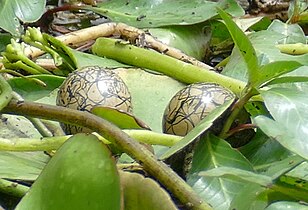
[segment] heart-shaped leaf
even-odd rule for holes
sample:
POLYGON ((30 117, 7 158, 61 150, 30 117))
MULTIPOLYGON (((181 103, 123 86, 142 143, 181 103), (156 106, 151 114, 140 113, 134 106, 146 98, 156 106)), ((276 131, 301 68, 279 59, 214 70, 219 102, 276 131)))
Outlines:
POLYGON ((48 163, 32 186, 30 190, 23 198, 16 208, 17 210, 40 209, 51 210, 58 209, 56 210, 76 209, 85 210, 89 209, 94 210, 121 210, 121 201, 120 182, 116 166, 107 147, 93 135, 83 134, 77 134, 64 143, 48 163))

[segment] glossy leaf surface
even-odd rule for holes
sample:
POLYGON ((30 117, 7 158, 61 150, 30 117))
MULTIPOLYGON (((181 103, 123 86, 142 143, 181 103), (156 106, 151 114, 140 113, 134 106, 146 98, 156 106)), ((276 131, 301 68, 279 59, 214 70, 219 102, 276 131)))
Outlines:
POLYGON ((81 134, 77 134, 64 143, 48 163, 27 194, 23 198, 16 208, 17 210, 32 209, 59 210, 74 209, 111 210, 109 209, 120 210, 121 197, 119 176, 113 159, 110 152, 105 145, 101 142, 93 135, 81 134))

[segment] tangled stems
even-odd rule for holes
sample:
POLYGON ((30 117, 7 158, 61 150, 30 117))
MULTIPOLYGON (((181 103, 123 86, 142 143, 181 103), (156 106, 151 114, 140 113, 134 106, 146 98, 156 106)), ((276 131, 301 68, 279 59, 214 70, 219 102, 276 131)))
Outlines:
POLYGON ((92 114, 85 112, 73 110, 68 108, 48 105, 30 102, 20 102, 13 100, 3 109, 3 113, 20 115, 24 115, 58 121, 86 127, 95 131, 119 147, 123 151, 134 158, 142 164, 145 170, 163 184, 176 197, 184 204, 191 207, 193 209, 207 210, 212 208, 200 198, 198 194, 178 176, 175 172, 162 162, 157 160, 155 156, 148 150, 125 133, 120 129, 109 122, 92 114))

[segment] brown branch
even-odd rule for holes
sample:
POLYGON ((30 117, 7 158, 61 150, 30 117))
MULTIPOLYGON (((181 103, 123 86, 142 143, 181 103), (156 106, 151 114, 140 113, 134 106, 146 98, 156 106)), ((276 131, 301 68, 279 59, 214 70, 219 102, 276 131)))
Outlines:
POLYGON ((157 160, 155 156, 148 150, 120 129, 109 122, 92 114, 87 112, 83 112, 63 107, 42 104, 30 102, 19 102, 13 99, 2 111, 2 113, 18 115, 24 115, 58 121, 86 127, 97 132, 105 138, 117 145, 122 150, 142 164, 145 170, 163 184, 176 197, 184 204, 192 209, 196 209, 205 210, 212 209, 207 203, 203 202, 196 192, 179 177, 175 172, 162 162, 157 160))

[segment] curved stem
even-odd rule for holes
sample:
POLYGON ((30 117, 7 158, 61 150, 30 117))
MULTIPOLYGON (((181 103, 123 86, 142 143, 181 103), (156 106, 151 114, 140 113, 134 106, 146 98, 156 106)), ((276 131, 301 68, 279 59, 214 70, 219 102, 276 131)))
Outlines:
POLYGON ((59 121, 65 123, 69 123, 86 127, 97 132, 104 137, 116 145, 122 150, 142 164, 145 170, 159 181, 184 204, 193 207, 190 209, 197 209, 204 210, 213 209, 206 203, 205 203, 193 189, 171 169, 165 164, 157 159, 153 154, 142 145, 140 144, 125 133, 119 128, 107 121, 92 114, 85 112, 73 110, 68 108, 48 105, 30 102, 20 102, 12 100, 3 110, 3 113, 22 115, 29 115, 29 116, 59 121))
POLYGON ((29 187, 19 184, 18 183, 9 181, 4 179, 0 179, 0 192, 2 192, 6 194, 11 195, 15 197, 23 197, 29 189, 29 187))
POLYGON ((229 133, 228 133, 234 121, 240 112, 251 97, 257 94, 252 88, 247 89, 247 93, 237 101, 233 107, 233 108, 230 115, 226 121, 223 128, 220 133, 219 136, 220 138, 224 139, 228 137, 229 135, 229 133))
POLYGON ((3 77, 0 73, 0 111, 9 103, 12 97, 12 89, 10 85, 8 83, 3 77))
POLYGON ((185 83, 206 82, 211 82, 219 84, 229 89, 239 96, 246 85, 246 83, 217 73, 209 70, 192 65, 166 55, 161 54, 157 52, 137 47, 114 39, 108 38, 98 38, 92 48, 92 51, 96 54, 100 56, 104 56, 124 63, 143 68, 145 68, 157 71, 176 79, 185 83))

